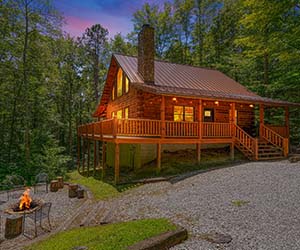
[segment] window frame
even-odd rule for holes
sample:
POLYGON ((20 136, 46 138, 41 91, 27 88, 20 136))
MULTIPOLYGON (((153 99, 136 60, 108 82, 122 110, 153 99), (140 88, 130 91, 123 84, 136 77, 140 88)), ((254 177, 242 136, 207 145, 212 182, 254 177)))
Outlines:
POLYGON ((195 122, 195 108, 194 106, 182 105, 174 105, 173 108, 173 121, 178 122, 195 122), (183 111, 182 116, 182 120, 178 121, 175 121, 175 107, 182 107, 183 111), (191 108, 193 109, 192 118, 193 118, 192 121, 186 121, 186 108, 191 108))
POLYGON ((117 73, 116 90, 117 88, 117 98, 122 96, 123 94, 123 71, 121 67, 119 67, 117 73))

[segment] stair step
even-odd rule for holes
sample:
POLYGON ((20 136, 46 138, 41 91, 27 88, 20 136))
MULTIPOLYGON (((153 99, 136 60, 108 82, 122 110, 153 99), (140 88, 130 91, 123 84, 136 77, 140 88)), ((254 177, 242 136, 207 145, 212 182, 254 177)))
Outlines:
POLYGON ((273 160, 286 159, 282 156, 280 157, 258 157, 258 160, 273 160))

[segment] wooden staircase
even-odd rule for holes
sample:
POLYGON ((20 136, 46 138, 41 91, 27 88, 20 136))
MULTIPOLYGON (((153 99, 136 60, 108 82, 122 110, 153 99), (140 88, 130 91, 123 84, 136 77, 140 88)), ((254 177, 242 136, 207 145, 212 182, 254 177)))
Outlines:
POLYGON ((258 160, 276 160, 283 159, 284 157, 283 151, 282 148, 277 147, 267 141, 263 139, 259 139, 258 142, 258 160))
POLYGON ((285 158, 288 154, 288 138, 284 138, 271 129, 266 127, 267 126, 262 125, 262 133, 261 138, 257 139, 252 137, 243 130, 243 129, 236 125, 234 125, 234 130, 233 134, 235 147, 243 153, 248 159, 253 160, 277 160, 285 158))

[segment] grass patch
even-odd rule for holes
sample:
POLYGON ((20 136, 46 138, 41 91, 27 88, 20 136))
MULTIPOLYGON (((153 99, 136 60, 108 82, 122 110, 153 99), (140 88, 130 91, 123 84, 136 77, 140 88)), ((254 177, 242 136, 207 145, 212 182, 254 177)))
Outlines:
POLYGON ((112 185, 96 179, 92 177, 87 177, 80 175, 77 171, 73 171, 73 172, 68 173, 69 180, 68 181, 72 183, 75 183, 83 185, 89 189, 93 194, 95 199, 100 200, 109 198, 117 196, 120 192, 112 185))
POLYGON ((249 201, 241 200, 234 200, 230 202, 233 204, 231 205, 238 207, 242 207, 240 206, 246 205, 250 202, 249 201))
POLYGON ((121 250, 125 249, 129 246, 148 238, 170 230, 173 230, 177 227, 165 219, 146 219, 144 220, 139 220, 127 222, 112 224, 104 226, 91 227, 79 228, 57 234, 43 241, 34 244, 25 248, 27 250, 51 250, 55 249, 64 250, 70 250, 79 246, 84 246, 91 250, 121 250))

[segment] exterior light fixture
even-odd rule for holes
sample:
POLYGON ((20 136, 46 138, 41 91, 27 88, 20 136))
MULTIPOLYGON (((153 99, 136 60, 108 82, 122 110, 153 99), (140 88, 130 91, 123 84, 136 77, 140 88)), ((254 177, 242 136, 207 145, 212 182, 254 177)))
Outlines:
POLYGON ((219 101, 217 101, 213 102, 217 105, 219 105, 219 101))
POLYGON ((177 101, 177 99, 178 98, 174 97, 173 96, 172 101, 177 101))
POLYGON ((252 104, 250 104, 249 107, 252 108, 255 106, 252 104))

